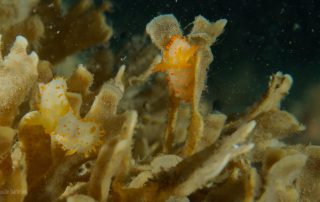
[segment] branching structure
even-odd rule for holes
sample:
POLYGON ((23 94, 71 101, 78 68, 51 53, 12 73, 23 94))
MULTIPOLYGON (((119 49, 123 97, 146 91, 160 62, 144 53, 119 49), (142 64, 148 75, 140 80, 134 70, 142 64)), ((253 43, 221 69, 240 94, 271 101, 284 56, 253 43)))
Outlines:
MULTIPOLYGON (((127 66, 117 64, 116 74, 108 79, 89 71, 84 64, 74 67, 71 75, 58 75, 54 70, 60 66, 57 62, 64 60, 66 65, 70 55, 96 43, 106 43, 112 31, 102 19, 102 11, 85 1, 77 2, 65 17, 68 21, 57 23, 62 30, 73 18, 83 19, 84 24, 78 21, 73 29, 84 30, 89 16, 94 15, 92 27, 103 27, 94 39, 73 47, 73 41, 69 41, 67 49, 59 53, 61 40, 82 40, 82 37, 72 37, 76 33, 54 36, 53 30, 49 31, 46 23, 60 18, 60 2, 56 1, 48 8, 43 8, 45 2, 27 1, 25 9, 14 9, 15 4, 0 5, 0 11, 5 10, 9 14, 6 19, 0 12, 0 23, 4 22, 0 28, 6 44, 0 56, 0 201, 12 202, 57 201, 102 201, 169 201, 244 201, 248 202, 291 201, 315 201, 319 199, 320 182, 319 178, 320 147, 312 145, 288 145, 282 139, 306 129, 291 113, 280 109, 281 100, 288 94, 293 82, 292 76, 278 72, 271 76, 269 86, 260 100, 237 117, 231 118, 219 112, 212 112, 202 97, 206 82, 206 72, 213 58, 210 47, 224 30, 227 20, 211 22, 201 16, 195 18, 191 32, 187 36, 183 34, 177 19, 172 14, 155 17, 145 28, 152 41, 143 45, 132 41, 144 41, 137 37, 123 47, 120 52, 130 53, 127 66), (10 33, 15 33, 17 26, 25 33, 33 48, 39 51, 39 56, 34 52, 28 54, 28 40, 22 36, 17 36, 11 48, 7 46, 10 42, 10 33), (45 24, 45 30, 34 32, 34 22, 45 24), (24 29, 27 23, 33 28, 28 31, 24 29), (31 8, 35 8, 36 16, 30 14, 31 8), (13 15, 13 10, 19 14, 13 15)), ((108 54, 113 61, 119 61, 117 54, 108 54)))

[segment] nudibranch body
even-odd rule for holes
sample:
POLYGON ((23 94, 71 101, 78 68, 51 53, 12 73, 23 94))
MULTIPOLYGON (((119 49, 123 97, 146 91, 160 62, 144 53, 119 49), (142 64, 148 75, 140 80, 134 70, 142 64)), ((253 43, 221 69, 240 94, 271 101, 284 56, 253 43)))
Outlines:
POLYGON ((179 98, 186 101, 191 101, 193 93, 195 65, 195 56, 197 52, 198 48, 197 46, 193 45, 185 38, 178 35, 171 36, 171 38, 164 51, 163 52, 162 61, 153 68, 153 71, 157 71, 166 72, 168 76, 168 80, 170 88, 173 92, 175 97, 179 98))
MULTIPOLYGON (((32 113, 26 117, 29 123, 36 122, 42 125, 46 133, 51 135, 51 140, 56 143, 62 146, 63 149, 67 151, 66 155, 70 155, 76 152, 87 155, 97 147, 101 142, 101 137, 104 131, 98 124, 92 121, 83 119, 80 117, 79 112, 75 111, 68 99, 67 86, 66 81, 62 78, 57 78, 46 84, 39 84, 41 98, 39 105, 39 111, 32 113)), ((79 100, 78 104, 81 104, 81 100, 79 100)))

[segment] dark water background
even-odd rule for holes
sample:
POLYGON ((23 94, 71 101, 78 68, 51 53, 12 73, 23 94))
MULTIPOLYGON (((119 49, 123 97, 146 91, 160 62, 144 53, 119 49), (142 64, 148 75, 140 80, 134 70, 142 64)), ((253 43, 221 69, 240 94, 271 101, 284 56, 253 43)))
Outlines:
POLYGON ((320 82, 320 1, 312 0, 287 0, 283 1, 267 0, 239 0, 235 1, 215 0, 117 0, 113 2, 113 13, 106 15, 115 30, 115 34, 112 41, 112 46, 119 46, 132 36, 136 34, 144 34, 145 26, 156 15, 173 13, 184 27, 194 20, 194 16, 201 15, 212 21, 222 18, 229 20, 225 32, 212 48, 214 53, 215 59, 210 68, 208 75, 208 97, 212 98, 215 107, 226 113, 241 111, 257 99, 267 86, 269 75, 278 71, 291 74, 294 79, 294 84, 290 96, 286 99, 284 107, 298 101, 303 97, 303 93, 309 86, 320 82))

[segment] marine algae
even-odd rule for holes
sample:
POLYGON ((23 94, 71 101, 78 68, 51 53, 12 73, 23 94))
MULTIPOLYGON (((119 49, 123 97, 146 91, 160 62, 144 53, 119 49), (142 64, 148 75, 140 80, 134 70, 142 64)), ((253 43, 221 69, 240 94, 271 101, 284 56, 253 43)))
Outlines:
POLYGON ((103 69, 90 72, 86 65, 79 64, 70 76, 58 75, 53 71, 64 61, 92 45, 108 42, 113 30, 103 21, 103 12, 107 7, 97 8, 88 1, 78 1, 64 16, 60 15, 61 1, 4 1, 0 2, 1 40, 0 68, 0 201, 14 202, 19 201, 158 201, 261 201, 317 201, 320 197, 319 165, 320 159, 320 147, 313 145, 289 145, 282 140, 306 129, 291 113, 280 109, 281 100, 289 93, 293 80, 290 75, 278 72, 271 76, 268 88, 262 98, 237 117, 229 117, 219 112, 212 112, 201 94, 205 90, 206 74, 213 57, 210 47, 222 33, 227 22, 223 19, 211 22, 199 15, 195 18, 191 32, 184 36, 179 23, 173 15, 160 15, 145 26, 152 43, 140 36, 135 36, 119 51, 128 55, 125 65, 120 65, 120 56, 105 48, 92 57, 88 65, 101 63, 103 69), (108 64, 119 65, 116 76, 104 77, 114 71, 108 64), (110 61, 101 60, 101 56, 107 56, 110 61), (85 32, 88 24, 93 32, 85 32), (28 54, 28 46, 36 52, 28 54))

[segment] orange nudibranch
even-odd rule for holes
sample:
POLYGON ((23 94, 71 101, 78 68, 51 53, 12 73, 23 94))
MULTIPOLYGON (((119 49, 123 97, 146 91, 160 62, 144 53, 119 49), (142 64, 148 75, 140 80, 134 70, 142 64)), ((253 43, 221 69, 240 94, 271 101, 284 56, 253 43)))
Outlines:
POLYGON ((162 59, 160 63, 156 65, 153 69, 156 73, 157 71, 166 72, 168 77, 169 86, 173 93, 175 97, 179 98, 185 101, 192 101, 195 73, 195 56, 197 52, 198 48, 197 46, 191 44, 187 39, 183 37, 178 35, 172 36, 163 53, 162 59))

